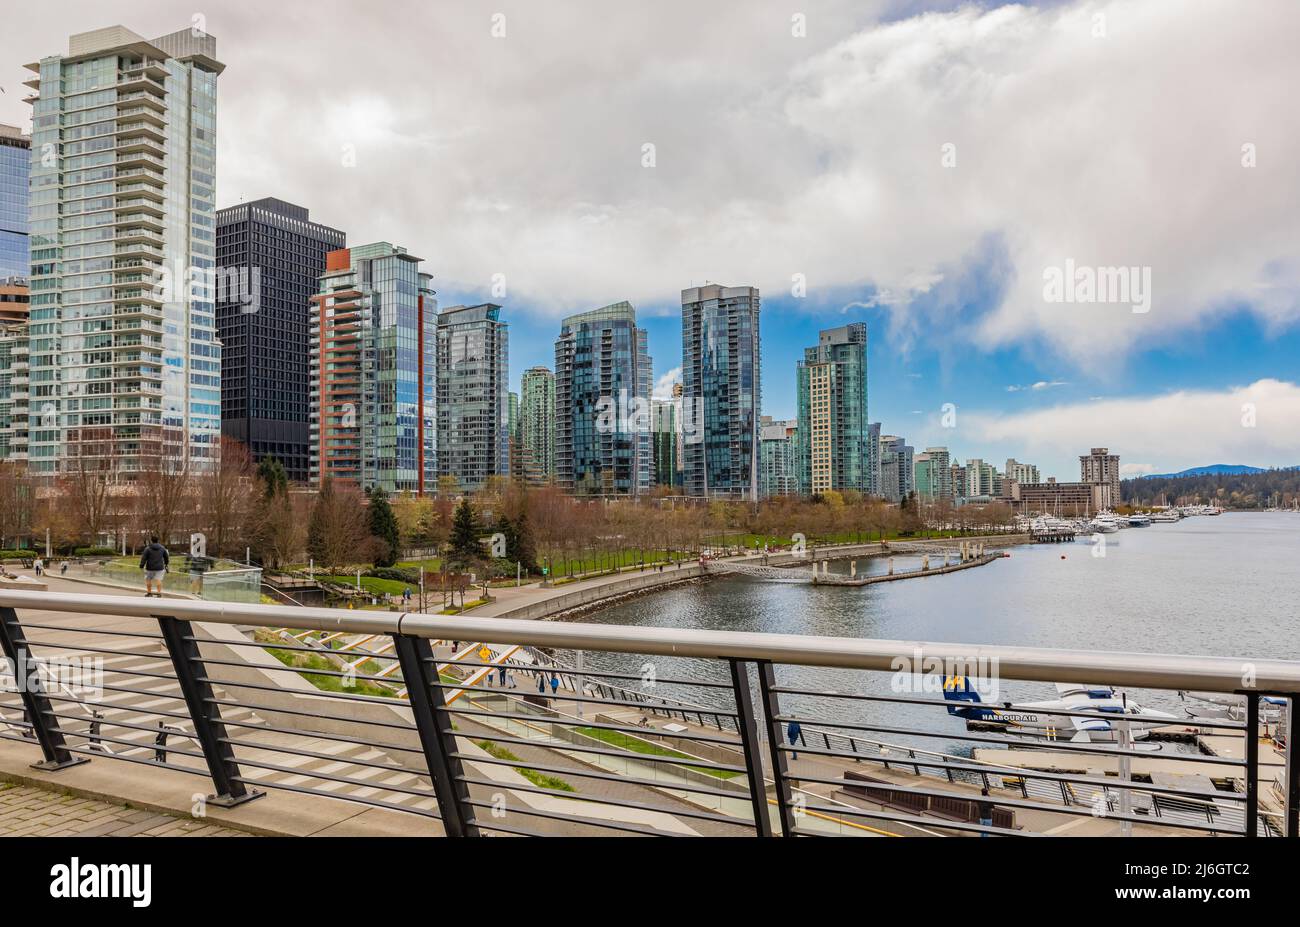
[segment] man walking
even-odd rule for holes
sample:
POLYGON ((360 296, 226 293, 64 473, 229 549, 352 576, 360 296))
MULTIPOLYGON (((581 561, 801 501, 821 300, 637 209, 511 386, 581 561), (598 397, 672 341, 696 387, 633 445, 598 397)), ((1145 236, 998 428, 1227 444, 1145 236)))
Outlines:
POLYGON ((161 597, 165 574, 169 565, 169 554, 166 548, 159 542, 158 536, 152 536, 149 543, 142 552, 139 566, 145 571, 146 596, 154 596, 161 597))

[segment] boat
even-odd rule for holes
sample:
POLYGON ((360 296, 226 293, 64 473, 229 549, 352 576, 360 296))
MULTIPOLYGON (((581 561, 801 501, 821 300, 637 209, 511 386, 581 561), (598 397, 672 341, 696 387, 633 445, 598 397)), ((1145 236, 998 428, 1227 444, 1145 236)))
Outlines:
POLYGON ((1150 515, 1150 521, 1153 523, 1176 523, 1180 521, 1182 517, 1176 509, 1167 509, 1167 510, 1156 512, 1150 515))
POLYGON ((1132 741, 1146 739, 1150 729, 1177 723, 1179 719, 1173 714, 1143 707, 1109 686, 1057 682, 1058 699, 1005 705, 1001 708, 982 705, 979 694, 966 677, 953 675, 944 679, 944 700, 959 703, 948 706, 948 714, 964 718, 968 726, 1005 728, 1008 732, 1082 743, 1119 741, 1125 732, 1132 741), (1058 712, 1086 712, 1097 716, 1062 715, 1058 712))
POLYGON ((1121 528, 1120 519, 1115 514, 1107 510, 1103 510, 1096 515, 1089 524, 1090 528, 1095 532, 1105 534, 1117 532, 1121 528))
POLYGON ((1146 527, 1150 525, 1152 520, 1149 516, 1143 513, 1134 513, 1126 518, 1129 527, 1146 527))
MULTIPOLYGON (((1185 702, 1192 702, 1183 706, 1190 719, 1202 718, 1209 720, 1225 719, 1236 721, 1245 721, 1247 714, 1247 702, 1245 694, 1188 691, 1178 690, 1178 696, 1185 702)), ((1286 706, 1286 699, 1272 696, 1260 695, 1259 718, 1262 722, 1272 723, 1282 719, 1286 706)))

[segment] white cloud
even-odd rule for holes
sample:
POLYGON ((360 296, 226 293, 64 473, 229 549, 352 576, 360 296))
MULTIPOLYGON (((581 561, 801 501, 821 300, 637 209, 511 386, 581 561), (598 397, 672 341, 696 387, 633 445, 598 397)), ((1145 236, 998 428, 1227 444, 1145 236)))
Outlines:
POLYGON ((667 371, 660 376, 656 382, 652 394, 654 398, 666 399, 671 398, 673 386, 681 382, 682 367, 678 366, 667 371))
MULTIPOLYGON (((218 187, 221 203, 273 194, 311 207, 314 218, 347 229, 351 243, 391 239, 423 257, 441 289, 474 290, 505 273, 511 303, 529 302, 557 315, 626 298, 638 305, 672 304, 679 288, 709 279, 788 293, 792 274, 805 273, 810 294, 867 285, 898 319, 916 319, 918 295, 944 293, 940 326, 987 348, 1012 343, 1047 346, 1096 372, 1134 345, 1176 339, 1230 304, 1245 300, 1271 325, 1291 323, 1300 313, 1300 113, 1293 96, 1300 79, 1300 5, 1292 0, 1252 0, 1247 14, 1237 0, 1077 0, 1044 8, 971 6, 878 23, 898 2, 806 2, 807 38, 791 37, 789 12, 740 0, 674 0, 613 8, 592 2, 445 4, 392 0, 377 11, 325 0, 307 17, 300 3, 261 5, 212 0, 204 10, 227 70, 219 82, 218 187), (1151 266, 1154 302, 1146 315, 1121 306, 1044 303, 1041 273, 1070 259, 1089 266, 1151 266), (1006 252, 996 271, 1006 298, 983 320, 952 323, 970 292, 946 292, 988 240, 1006 252), (491 37, 491 15, 507 15, 506 38, 491 37), (1241 167, 1241 147, 1255 144, 1258 167, 1241 167), (640 166, 645 142, 656 145, 656 167, 640 166), (955 145, 956 167, 941 166, 942 145, 955 145), (356 146, 356 167, 342 166, 342 146, 356 146), (1105 16, 1105 38, 1092 35, 1097 14, 1105 16)), ((0 121, 24 121, 30 113, 13 91, 21 63, 64 50, 69 27, 95 28, 106 20, 99 0, 37 5, 7 24, 0 121)), ((154 35, 188 26, 188 15, 162 14, 146 0, 119 0, 112 15, 135 30, 154 35)))
POLYGON ((1300 465, 1300 384, 1265 378, 1251 384, 1220 391, 1179 391, 1152 397, 1107 399, 1062 405, 1019 414, 997 416, 986 413, 968 412, 962 421, 961 440, 967 446, 996 446, 1021 459, 1060 462, 1059 476, 1070 472, 1064 462, 1093 446, 1106 446, 1119 455, 1125 474, 1175 471, 1215 463, 1243 463, 1262 467, 1300 465))
POLYGON ((1066 381, 1057 380, 1047 381, 1040 380, 1032 384, 1026 385, 1009 385, 1005 388, 1007 392, 1018 392, 1027 390, 1034 391, 1041 391, 1061 386, 1068 385, 1066 381))

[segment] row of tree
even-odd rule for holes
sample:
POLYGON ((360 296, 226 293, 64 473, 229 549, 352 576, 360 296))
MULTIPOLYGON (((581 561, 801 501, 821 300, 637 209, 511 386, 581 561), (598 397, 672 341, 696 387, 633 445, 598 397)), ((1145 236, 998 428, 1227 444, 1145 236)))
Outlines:
POLYGON ((1141 505, 1165 504, 1174 505, 1215 504, 1226 508, 1259 509, 1276 506, 1290 508, 1300 505, 1300 468, 1284 468, 1254 473, 1148 477, 1126 480, 1120 485, 1125 502, 1141 505))
POLYGON ((242 559, 247 550, 256 562, 274 570, 311 560, 325 570, 359 566, 392 567, 404 554, 441 557, 446 569, 479 573, 551 570, 558 573, 687 556, 709 548, 789 544, 799 534, 807 540, 862 540, 901 535, 921 535, 937 529, 972 531, 1011 523, 1011 511, 1002 505, 956 507, 942 501, 924 503, 912 496, 898 506, 851 491, 828 492, 809 498, 781 496, 760 503, 684 500, 663 492, 637 499, 573 497, 554 486, 529 486, 520 481, 494 479, 471 497, 460 494, 452 481, 443 481, 434 496, 367 494, 351 484, 327 481, 315 492, 292 486, 282 466, 271 458, 254 465, 242 444, 225 440, 219 469, 199 472, 172 466, 158 467, 127 483, 100 471, 71 472, 43 490, 17 466, 0 463, 0 532, 7 538, 43 539, 47 526, 57 547, 91 546, 124 536, 132 550, 151 533, 177 543, 197 531, 205 536, 209 555, 242 559))

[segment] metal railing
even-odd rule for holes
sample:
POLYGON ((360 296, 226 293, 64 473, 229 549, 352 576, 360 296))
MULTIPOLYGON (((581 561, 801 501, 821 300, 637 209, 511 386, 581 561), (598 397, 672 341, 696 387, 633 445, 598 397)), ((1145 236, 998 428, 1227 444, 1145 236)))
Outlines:
POLYGON ((1300 793, 1288 746, 1296 740, 1294 712, 1283 713, 1284 737, 1260 741, 1260 698, 1300 693, 1300 662, 982 646, 712 631, 0 590, 0 638, 13 680, 0 694, 0 738, 39 747, 44 769, 57 770, 84 762, 119 761, 168 769, 212 781, 211 804, 239 806, 270 790, 332 798, 423 819, 452 836, 608 834, 909 835, 1151 834, 1296 835, 1300 793), (1238 694, 1246 719, 1192 718, 1133 735, 1130 722, 1070 703, 1034 708, 1072 733, 1072 719, 1113 722, 1115 743, 1029 736, 952 715, 953 701, 900 687, 900 659, 930 666, 992 664, 1001 683, 1056 682, 1238 694), (72 658, 99 661, 95 685, 79 688, 21 668, 72 658), (283 633, 286 628, 323 633, 337 649, 283 633), (590 667, 560 660, 568 651, 591 655, 590 667))

